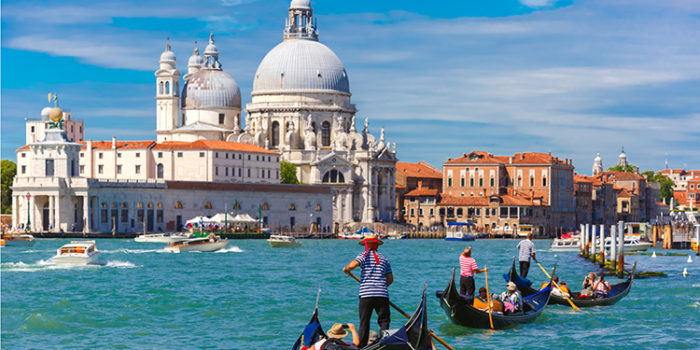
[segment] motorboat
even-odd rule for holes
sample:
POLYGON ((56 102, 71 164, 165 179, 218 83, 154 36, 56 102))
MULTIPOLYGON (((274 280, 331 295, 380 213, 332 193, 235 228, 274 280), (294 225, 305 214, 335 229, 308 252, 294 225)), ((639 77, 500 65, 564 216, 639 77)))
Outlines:
POLYGON ((407 233, 400 233, 393 231, 395 232, 389 232, 391 233, 387 234, 385 238, 391 240, 401 239, 405 239, 409 236, 408 235, 407 233))
POLYGON ((55 264, 73 264, 77 265, 96 264, 98 263, 99 250, 96 247, 95 241, 73 241, 69 244, 64 245, 57 250, 57 255, 52 259, 55 264))
POLYGON ((339 233, 338 236, 339 239, 362 239, 367 235, 376 235, 376 233, 372 230, 367 227, 363 227, 363 228, 359 230, 354 233, 339 233))
POLYGON ((271 235, 267 241, 271 247, 300 247, 301 243, 295 238, 291 236, 281 235, 271 235))
POLYGON ((164 249, 169 252, 177 253, 195 251, 204 252, 215 251, 224 248, 228 243, 228 239, 223 239, 211 233, 208 237, 204 237, 192 238, 169 243, 164 249))
MULTIPOLYGON (((648 249, 652 246, 652 242, 643 242, 639 236, 631 235, 624 235, 624 250, 633 252, 644 251, 648 249)), ((606 237, 604 242, 604 246, 606 250, 611 249, 611 237, 606 237)))
POLYGON ((487 234, 479 235, 474 234, 473 230, 474 224, 472 223, 452 222, 448 224, 445 240, 448 241, 472 241, 477 238, 485 237, 487 234))
POLYGON ((133 239, 137 242, 162 243, 170 243, 188 239, 193 237, 193 235, 189 233, 156 233, 152 234, 143 234, 133 239))
POLYGON ((552 242, 550 246, 550 251, 560 252, 569 251, 576 252, 580 251, 580 237, 569 234, 565 234, 560 238, 555 238, 552 242))
POLYGON ((534 234, 533 227, 532 225, 525 224, 521 224, 519 228, 518 235, 520 237, 526 238, 529 234, 534 234))
POLYGON ((35 239, 32 235, 28 234, 2 234, 1 238, 4 243, 1 244, 4 246, 29 246, 35 244, 35 239))

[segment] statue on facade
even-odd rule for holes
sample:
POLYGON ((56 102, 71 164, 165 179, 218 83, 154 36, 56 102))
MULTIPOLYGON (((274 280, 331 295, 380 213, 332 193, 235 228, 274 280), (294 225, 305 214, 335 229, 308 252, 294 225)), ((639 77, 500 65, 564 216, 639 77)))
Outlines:
POLYGON ((293 146, 294 136, 295 130, 295 126, 293 122, 289 122, 288 126, 285 141, 286 139, 286 148, 287 150, 291 150, 293 146))
POLYGON ((234 123, 233 132, 234 134, 238 134, 241 133, 241 127, 240 129, 239 118, 237 114, 235 117, 234 115, 234 123))
POLYGON ((305 150, 315 150, 316 148, 316 135, 313 130, 312 122, 310 116, 307 120, 307 121, 306 125, 304 129, 304 146, 305 150))
POLYGON ((355 121, 355 117, 354 114, 351 118, 350 126, 350 130, 348 130, 352 133, 356 133, 355 121))

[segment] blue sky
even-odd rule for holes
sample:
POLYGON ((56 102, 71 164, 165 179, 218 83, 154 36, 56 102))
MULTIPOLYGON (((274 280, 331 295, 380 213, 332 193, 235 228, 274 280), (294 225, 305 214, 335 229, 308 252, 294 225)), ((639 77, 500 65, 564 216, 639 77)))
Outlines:
MULTIPOLYGON (((421 1, 312 1, 320 29, 320 40, 336 52, 347 69, 359 122, 369 116, 371 131, 377 135, 383 125, 388 140, 397 143, 400 161, 425 160, 439 167, 447 159, 477 149, 501 155, 524 151, 551 152, 561 158, 572 158, 578 172, 589 174, 596 151, 601 153, 605 167, 613 164, 623 145, 631 162, 643 169, 662 169, 667 156, 671 167, 700 169, 700 8, 695 1, 610 0, 604 1, 505 0, 437 2, 421 1)), ((289 0, 112 1, 23 1, 2 1, 1 91, 2 95, 2 158, 15 159, 15 149, 24 144, 24 118, 38 118, 48 92, 59 93, 62 105, 86 123, 87 139, 155 139, 154 74, 168 36, 183 73, 196 39, 202 50, 210 31, 214 31, 224 69, 236 79, 241 88, 244 104, 250 102, 253 77, 261 58, 280 41, 289 0)))

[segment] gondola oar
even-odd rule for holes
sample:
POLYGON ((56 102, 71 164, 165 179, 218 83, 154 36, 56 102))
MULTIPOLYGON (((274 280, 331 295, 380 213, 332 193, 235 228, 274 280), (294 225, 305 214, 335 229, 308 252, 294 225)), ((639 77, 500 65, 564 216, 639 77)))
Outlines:
POLYGON ((492 330, 494 329, 492 317, 491 298, 488 283, 487 265, 485 265, 484 268, 485 278, 486 284, 487 300, 488 306, 488 310, 490 326, 492 330))
MULTIPOLYGON (((456 350, 448 344, 434 333, 432 330, 428 330, 429 334, 436 340, 439 342, 448 349, 451 350, 456 350)), ((410 319, 411 316, 406 313, 397 306, 390 301, 389 302, 390 306, 407 318, 410 319)), ((348 275, 354 279, 359 283, 361 283, 361 280, 353 274, 351 273, 353 272, 348 272, 348 275)))
POLYGON ((535 260, 537 264, 542 270, 548 278, 550 278, 551 282, 562 294, 570 304, 572 308, 578 311, 581 311, 571 300, 566 294, 559 286, 557 283, 552 280, 551 281, 552 277, 549 274, 543 267, 540 263, 535 260))

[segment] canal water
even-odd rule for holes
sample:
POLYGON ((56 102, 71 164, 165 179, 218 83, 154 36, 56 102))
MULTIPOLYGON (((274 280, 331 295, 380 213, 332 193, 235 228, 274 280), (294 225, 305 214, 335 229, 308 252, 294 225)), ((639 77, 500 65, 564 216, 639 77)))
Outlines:
MULTIPOLYGON (((232 240, 227 249, 213 253, 166 253, 162 244, 137 243, 132 240, 97 240, 101 266, 68 267, 56 266, 50 260, 58 248, 70 240, 40 239, 32 247, 5 247, 1 248, 2 349, 63 348, 158 349, 289 349, 308 321, 313 310, 317 289, 321 286, 320 319, 327 330, 334 322, 357 323, 358 283, 341 273, 341 268, 363 250, 355 240, 302 240, 302 248, 270 248, 264 240, 232 240)), ((440 307, 434 291, 445 287, 466 243, 437 240, 388 240, 380 249, 391 262, 395 278, 390 290, 391 300, 410 314, 417 306, 423 286, 427 282, 429 294, 429 326, 456 349, 551 348, 614 348, 627 349, 656 348, 697 349, 700 326, 700 259, 692 255, 693 262, 687 263, 688 256, 665 256, 665 251, 657 250, 657 256, 626 256, 626 263, 638 262, 638 270, 664 271, 669 277, 636 279, 629 295, 614 306, 589 309, 579 312, 560 306, 549 306, 536 322, 501 331, 471 329, 451 324, 440 307), (684 268, 688 270, 688 277, 681 276, 684 268)), ((478 266, 489 265, 489 289, 499 293, 506 287, 503 277, 511 265, 517 240, 479 240, 471 243, 478 266)), ((586 273, 598 269, 573 253, 547 252, 549 241, 536 241, 538 260, 549 269, 557 262, 557 275, 570 286, 578 286, 586 273)), ((529 277, 537 283, 545 280, 545 274, 533 263, 529 277)), ((405 321, 399 313, 392 310, 392 328, 397 328, 405 321)), ((477 288, 484 285, 484 273, 476 276, 477 288)), ((371 327, 377 328, 375 315, 371 327)), ((692 254, 690 250, 673 252, 692 254)))

